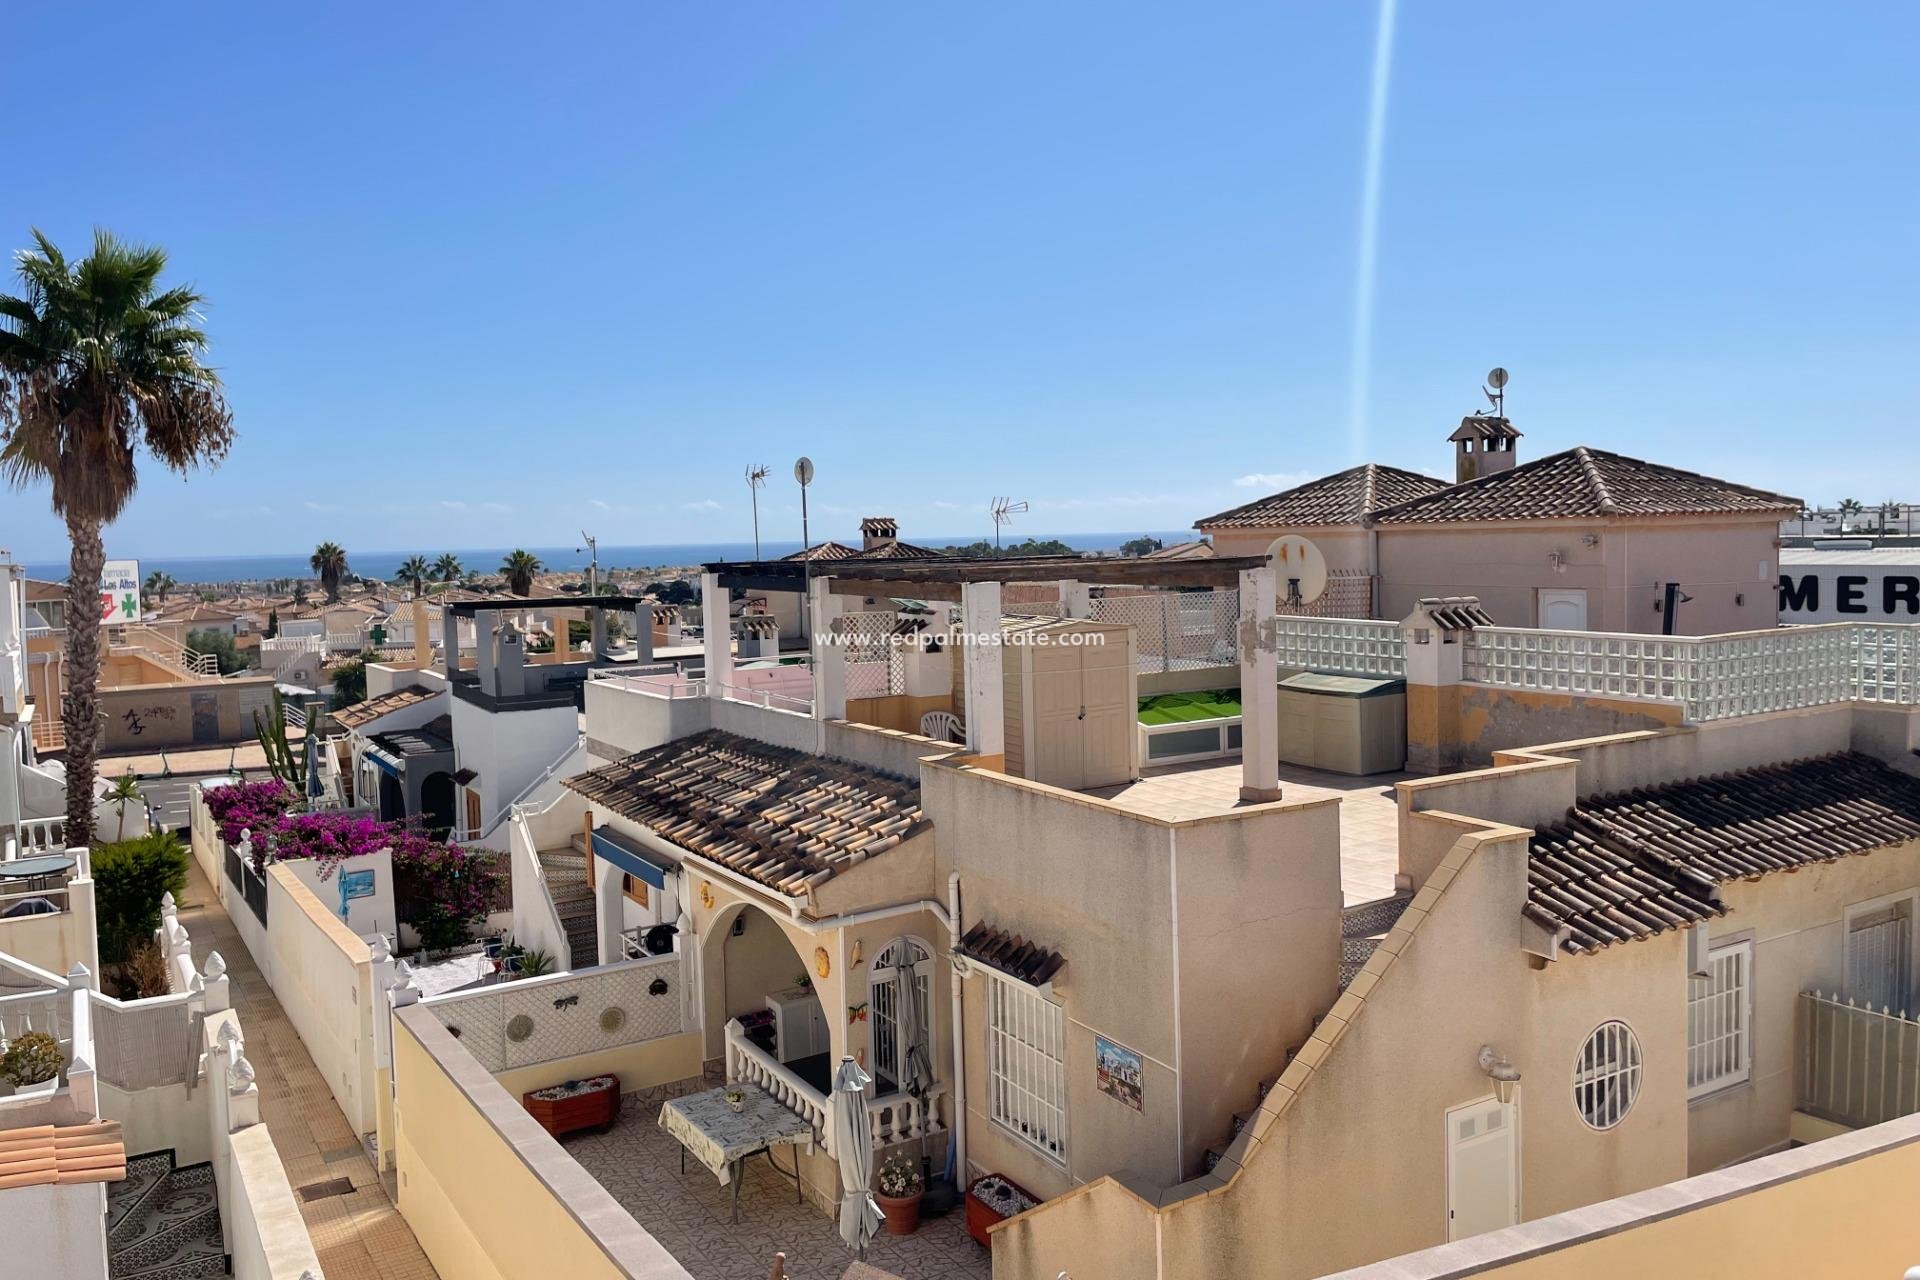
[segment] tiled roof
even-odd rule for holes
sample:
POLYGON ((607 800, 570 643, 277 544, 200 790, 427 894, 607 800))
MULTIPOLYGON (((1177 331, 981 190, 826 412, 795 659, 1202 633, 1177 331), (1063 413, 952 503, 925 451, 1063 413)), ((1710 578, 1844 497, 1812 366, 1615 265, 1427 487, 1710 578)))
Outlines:
POLYGON ((1526 915, 1550 930, 1567 929, 1566 950, 1580 953, 1686 926, 1723 914, 1715 886, 1728 880, 1752 878, 1920 839, 1920 780, 1868 756, 1845 753, 1807 761, 1764 767, 1582 801, 1560 822, 1538 828, 1531 842, 1526 915))
POLYGON ((117 1181, 124 1178, 126 1161, 120 1123, 108 1121, 91 1124, 60 1127, 46 1125, 0 1130, 0 1189, 37 1185, 117 1181))
POLYGON ((374 745, 394 756, 404 758, 417 755, 433 755, 451 751, 451 716, 444 714, 433 718, 418 728, 397 730, 373 735, 371 740, 374 745))
POLYGON ((359 728, 388 714, 436 697, 438 692, 413 685, 330 712, 333 720, 345 729, 359 728))
POLYGON ((1175 560, 1212 558, 1215 553, 1211 543, 1203 539, 1172 544, 1147 553, 1140 558, 1148 560, 1175 560))
POLYGON ((1479 414, 1473 414, 1463 418, 1459 427, 1449 437, 1449 442, 1459 442, 1464 440, 1517 439, 1523 435, 1506 418, 1479 414))
POLYGON ((1367 514, 1379 508, 1437 492, 1448 487, 1442 480, 1388 466, 1369 462, 1194 522, 1199 529, 1359 524, 1367 514))
POLYGON ((795 897, 928 828, 921 811, 918 784, 847 763, 710 730, 636 754, 564 780, 565 787, 627 819, 642 824, 667 841, 795 897))
POLYGON ((1463 630, 1496 625, 1493 618, 1485 610, 1476 596, 1423 597, 1417 602, 1439 626, 1448 630, 1463 630))
POLYGON ((1797 499, 1618 454, 1582 446, 1375 511, 1371 522, 1381 525, 1492 520, 1535 520, 1707 514, 1749 514, 1775 516, 1801 509, 1797 499))
POLYGON ((1059 953, 1030 942, 1017 935, 982 922, 975 922, 960 941, 958 953, 1009 975, 1019 981, 1034 986, 1044 985, 1064 966, 1065 960, 1059 953))
POLYGON ((832 540, 812 546, 807 553, 795 552, 783 557, 785 561, 811 560, 817 562, 857 559, 889 560, 898 559, 923 559, 942 558, 945 553, 932 549, 899 541, 888 542, 869 550, 862 550, 832 540))

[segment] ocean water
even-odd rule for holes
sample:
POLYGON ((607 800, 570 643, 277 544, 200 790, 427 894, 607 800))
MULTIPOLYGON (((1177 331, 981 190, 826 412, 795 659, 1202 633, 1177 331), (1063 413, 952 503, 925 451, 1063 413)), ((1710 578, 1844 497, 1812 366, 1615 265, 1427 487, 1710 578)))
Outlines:
MULTIPOLYGON (((142 576, 161 570, 182 584, 213 584, 281 578, 310 578, 309 552, 239 556, 188 557, 141 554, 140 548, 118 545, 108 537, 108 558, 138 557, 142 576)), ((598 559, 602 570, 691 566, 707 562, 753 559, 754 545, 750 542, 600 546, 598 559)), ((349 567, 353 574, 390 581, 402 563, 413 554, 421 554, 431 563, 443 550, 357 552, 349 548, 349 567)), ((1057 539, 1082 552, 1112 551, 1141 532, 1077 534, 1065 535, 1016 531, 1008 541, 1057 539)), ((549 572, 585 571, 590 562, 585 550, 569 547, 527 547, 549 572)), ((464 567, 486 574, 495 573, 511 548, 454 548, 464 567)), ((28 576, 51 581, 65 580, 68 570, 65 561, 26 563, 28 576)), ((759 545, 762 557, 773 558, 800 550, 800 541, 766 540, 759 545)), ((976 534, 910 539, 924 546, 964 545, 981 539, 976 534)), ((1147 533, 1169 544, 1193 538, 1192 531, 1147 533)))

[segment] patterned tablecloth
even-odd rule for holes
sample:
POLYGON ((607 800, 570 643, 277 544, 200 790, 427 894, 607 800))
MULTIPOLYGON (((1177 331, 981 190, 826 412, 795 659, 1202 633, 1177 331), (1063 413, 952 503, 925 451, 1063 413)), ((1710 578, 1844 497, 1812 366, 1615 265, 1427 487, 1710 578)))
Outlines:
POLYGON ((804 1145, 811 1149, 816 1138, 811 1123, 754 1084, 743 1082, 669 1100, 662 1105, 657 1123, 716 1176, 723 1186, 731 1181, 734 1162, 776 1145, 804 1145), (742 1110, 736 1114, 723 1099, 728 1088, 737 1088, 746 1094, 742 1110))

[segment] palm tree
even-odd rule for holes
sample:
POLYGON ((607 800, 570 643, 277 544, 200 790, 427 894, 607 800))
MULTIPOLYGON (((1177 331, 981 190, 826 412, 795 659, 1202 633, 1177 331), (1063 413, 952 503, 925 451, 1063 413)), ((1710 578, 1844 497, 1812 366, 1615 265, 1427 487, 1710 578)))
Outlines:
POLYGON ((325 592, 328 603, 337 603, 340 598, 340 584, 348 572, 347 553, 340 546, 327 540, 318 546, 310 559, 310 566, 317 575, 325 592))
POLYGON ((163 605, 168 593, 179 584, 168 574, 162 571, 156 570, 149 574, 144 584, 145 592, 155 598, 157 604, 163 605))
POLYGON ((73 263, 37 229, 33 247, 14 258, 23 289, 20 296, 0 295, 0 472, 15 487, 48 482, 53 510, 65 521, 71 545, 65 607, 67 694, 63 707, 67 787, 67 842, 91 844, 98 740, 99 609, 97 592, 104 561, 103 526, 119 515, 137 489, 136 452, 141 445, 166 468, 182 473, 223 460, 234 439, 231 413, 214 370, 201 362, 208 343, 198 324, 202 296, 188 286, 158 287, 167 262, 165 250, 125 243, 97 229, 89 256, 73 263))
POLYGON ((432 573, 434 579, 445 584, 451 584, 461 579, 464 571, 459 558, 451 552, 441 554, 434 563, 432 573))
POLYGON ((108 802, 115 804, 118 820, 117 840, 125 840, 126 809, 128 804, 137 802, 144 803, 145 796, 130 770, 112 783, 104 798, 108 802))
POLYGON ((291 594, 291 603, 296 607, 304 606, 308 599, 308 590, 305 580, 296 580, 293 584, 291 594))
POLYGON ((399 567, 395 578, 398 583, 411 585, 413 597, 418 598, 424 594, 432 573, 424 557, 416 554, 407 558, 399 567))
POLYGON ((536 556, 522 549, 516 549, 504 559, 500 569, 501 574, 506 578, 509 590, 514 594, 523 597, 530 596, 534 576, 541 571, 542 565, 536 556))

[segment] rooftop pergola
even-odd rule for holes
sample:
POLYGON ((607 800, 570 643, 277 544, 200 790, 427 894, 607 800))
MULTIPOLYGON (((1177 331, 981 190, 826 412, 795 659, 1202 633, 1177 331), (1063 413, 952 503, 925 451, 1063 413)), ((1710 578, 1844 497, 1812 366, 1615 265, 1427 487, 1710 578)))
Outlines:
MULTIPOLYGON (((1276 573, 1266 557, 1217 557, 1195 560, 1104 559, 1069 556, 1033 557, 737 561, 706 563, 702 579, 704 620, 727 619, 730 590, 801 593, 806 604, 812 660, 814 718, 825 721, 847 716, 847 649, 832 642, 833 625, 851 597, 907 597, 958 603, 962 630, 969 636, 1000 636, 1004 617, 1000 588, 1009 583, 1060 582, 1064 617, 1091 617, 1089 587, 1239 589, 1239 659, 1243 714, 1243 798, 1253 801, 1278 799, 1276 573)), ((963 663, 965 744, 968 752, 988 759, 1004 756, 1003 653, 997 642, 958 645, 963 663)), ((705 626, 705 686, 708 697, 726 698, 733 686, 734 650, 730 626, 705 626)))

